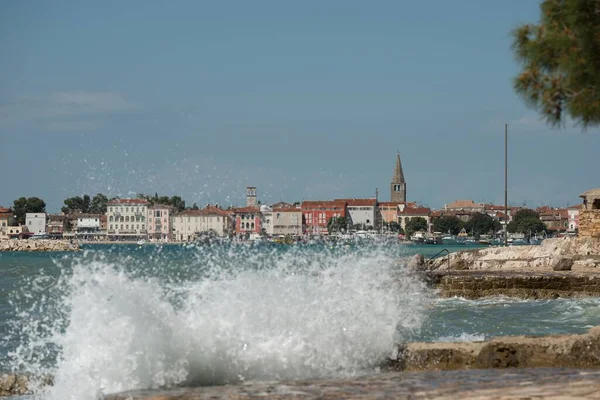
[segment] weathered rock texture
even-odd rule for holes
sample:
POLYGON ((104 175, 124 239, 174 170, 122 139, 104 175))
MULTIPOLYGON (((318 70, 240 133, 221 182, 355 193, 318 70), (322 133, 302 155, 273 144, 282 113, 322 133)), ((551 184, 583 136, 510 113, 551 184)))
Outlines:
POLYGON ((572 270, 579 271, 594 269, 600 265, 600 240, 587 237, 578 237, 576 238, 560 238, 544 240, 540 246, 533 246, 491 247, 488 248, 451 253, 448 261, 448 257, 441 257, 430 263, 428 269, 433 270, 476 270, 499 271, 503 270, 520 271, 547 271, 552 270, 552 263, 556 258, 565 257, 573 257, 573 263, 572 270))
MULTIPOLYGON (((540 337, 515 336, 511 337, 498 337, 487 341, 464 343, 409 343, 401 349, 397 360, 391 360, 384 368, 387 372, 369 376, 362 376, 351 379, 320 379, 289 382, 252 382, 238 385, 158 390, 143 390, 105 396, 105 400, 163 400, 174 399, 183 400, 236 398, 241 399, 268 398, 338 399, 359 398, 364 399, 387 398, 455 398, 456 393, 462 393, 460 398, 521 398, 525 396, 536 396, 540 398, 551 395, 573 396, 568 398, 593 394, 597 397, 580 397, 585 398, 600 398, 600 327, 596 327, 581 335, 559 335, 540 337), (461 370, 471 370, 468 374, 461 370)), ((27 394, 27 377, 5 376, 0 383, 0 395, 27 394)))
POLYGON ((471 371, 441 371, 422 373, 384 373, 372 376, 365 376, 353 379, 335 379, 272 383, 254 383, 232 386, 189 388, 155 391, 137 391, 106 396, 105 400, 188 400, 211 399, 304 399, 308 400, 319 399, 436 399, 468 400, 480 399, 497 400, 520 399, 600 399, 600 370, 546 369, 516 369, 471 371))
POLYGON ((30 251, 28 252, 37 251, 74 251, 79 250, 79 246, 75 244, 72 244, 66 241, 56 240, 47 240, 39 239, 19 240, 14 239, 10 240, 0 240, 0 252, 5 251, 30 251))
POLYGON ((13 396, 20 395, 29 394, 29 376, 22 374, 5 374, 0 376, 0 396, 13 396))
POLYGON ((414 371, 503 368, 554 367, 593 368, 600 368, 600 327, 594 327, 584 334, 578 335, 553 335, 542 337, 512 336, 494 338, 488 341, 456 343, 409 343, 399 354, 398 360, 391 362, 391 366, 401 370, 414 371))
POLYGON ((502 295, 523 298, 546 298, 600 296, 600 239, 587 238, 563 238, 546 240, 539 246, 494 247, 453 253, 448 256, 439 258, 416 268, 425 274, 426 279, 440 290, 439 295, 446 297, 459 296, 469 298, 476 298, 502 295))
POLYGON ((524 272, 502 271, 495 272, 479 271, 432 271, 427 278, 430 283, 439 290, 438 294, 442 297, 462 297, 472 299, 495 296, 506 296, 527 299, 544 299, 586 297, 600 296, 600 273, 573 273, 569 271, 540 273, 536 272, 524 272))
POLYGON ((581 210, 579 217, 579 234, 581 237, 585 237, 600 238, 600 210, 594 209, 588 210, 581 210))

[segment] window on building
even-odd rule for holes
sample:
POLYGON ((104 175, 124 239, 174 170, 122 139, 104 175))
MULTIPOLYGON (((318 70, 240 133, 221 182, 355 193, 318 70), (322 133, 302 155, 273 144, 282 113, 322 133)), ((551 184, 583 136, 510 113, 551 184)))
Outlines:
POLYGON ((123 230, 123 224, 121 224, 120 227, 121 230, 123 230))
POLYGON ((141 226, 142 231, 143 230, 145 229, 145 225, 143 223, 141 226))
POLYGON ((129 224, 125 225, 125 229, 128 230, 129 229, 129 225, 127 225, 129 224))
POLYGON ((129 211, 129 207, 125 207, 125 212, 128 212, 129 211))

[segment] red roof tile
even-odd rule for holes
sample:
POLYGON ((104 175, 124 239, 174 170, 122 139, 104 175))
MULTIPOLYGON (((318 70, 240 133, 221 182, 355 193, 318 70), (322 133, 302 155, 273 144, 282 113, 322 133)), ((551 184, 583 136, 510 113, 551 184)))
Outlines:
POLYGON ((431 209, 429 208, 422 207, 408 208, 408 207, 398 213, 401 215, 428 215, 431 213, 431 209))
POLYGON ((303 209, 309 207, 345 207, 347 203, 344 201, 335 200, 333 201, 303 201, 301 206, 303 209))
POLYGON ((337 199, 333 200, 336 201, 346 202, 348 207, 363 206, 375 206, 377 202, 378 201, 374 198, 370 198, 366 199, 337 199))
POLYGON ((289 213, 293 212, 302 213, 302 210, 297 208, 273 208, 273 212, 277 212, 282 213, 280 212, 287 213, 285 212, 289 213))
POLYGON ((233 209, 234 213, 238 214, 249 213, 257 213, 260 211, 259 207, 249 206, 247 207, 243 207, 235 208, 233 209))

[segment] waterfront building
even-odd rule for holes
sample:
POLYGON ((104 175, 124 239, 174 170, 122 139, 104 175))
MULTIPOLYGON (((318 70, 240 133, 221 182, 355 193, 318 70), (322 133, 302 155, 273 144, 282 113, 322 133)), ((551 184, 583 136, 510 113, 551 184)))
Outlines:
POLYGON ((366 229, 372 228, 378 226, 377 209, 377 199, 373 198, 366 199, 336 199, 335 201, 346 203, 346 214, 349 224, 354 225, 361 225, 366 229))
POLYGON ((108 228, 107 232, 108 236, 117 239, 131 239, 145 237, 147 233, 147 217, 149 202, 143 199, 133 199, 128 198, 124 199, 118 199, 112 200, 107 203, 107 212, 108 228))
POLYGON ((49 236, 53 238, 62 238, 64 234, 68 231, 69 224, 67 216, 63 215, 48 215, 48 219, 46 227, 46 231, 49 236))
POLYGON ((239 208, 234 209, 235 221, 235 233, 239 236, 244 236, 257 235, 261 233, 262 226, 260 208, 253 206, 249 206, 245 207, 239 208))
POLYGON ((78 233, 98 233, 101 229, 101 214, 70 214, 69 217, 70 220, 76 220, 76 226, 75 231, 78 233))
POLYGON ((222 237, 230 235, 232 231, 232 227, 231 218, 229 213, 215 206, 207 205, 206 208, 199 210, 185 210, 175 214, 171 217, 172 223, 173 238, 178 241, 195 241, 205 234, 209 234, 222 237))
POLYGON ((15 219, 11 210, 3 207, 0 207, 0 234, 5 231, 7 227, 15 225, 16 220, 15 219))
POLYGON ((393 177, 390 184, 391 194, 391 202, 406 203, 406 183, 403 172, 400 155, 398 151, 396 159, 396 163, 393 177))
POLYGON ((398 213, 400 210, 400 206, 404 207, 404 203, 392 202, 379 202, 378 204, 379 214, 381 218, 382 222, 388 223, 393 222, 398 222, 398 213))
POLYGON ((298 236, 303 234, 303 217, 302 210, 297 208, 273 208, 272 213, 273 235, 289 235, 298 236))
POLYGON ((427 223, 428 229, 430 231, 431 223, 431 209, 424 207, 407 207, 399 212, 398 221, 401 225, 402 229, 406 231, 406 224, 410 219, 420 217, 425 219, 427 223))
POLYGON ((172 240, 172 228, 171 223, 175 208, 173 206, 160 204, 155 204, 148 207, 147 216, 147 231, 149 238, 161 240, 172 240))
POLYGON ((272 237, 274 233, 273 209, 274 208, 266 205, 260 205, 261 224, 263 231, 267 236, 272 237))
POLYGON ((0 230, 0 239, 4 240, 7 239, 13 239, 17 238, 20 239, 27 238, 31 236, 26 225, 20 225, 18 226, 7 226, 4 230, 0 230))
POLYGON ((301 205, 301 209, 303 216, 303 220, 305 227, 305 232, 312 234, 327 234, 328 232, 327 226, 329 219, 337 217, 347 217, 346 201, 341 200, 336 201, 304 201, 301 205))
POLYGON ((444 210, 449 211, 465 211, 471 213, 477 212, 484 213, 485 209, 485 205, 480 203, 476 203, 472 200, 457 200, 449 204, 444 204, 444 210))
POLYGON ((581 204, 578 205, 569 207, 567 210, 568 214, 568 231, 570 232, 574 232, 578 230, 579 226, 579 220, 580 212, 582 208, 581 204))
POLYGON ((31 233, 35 234, 40 233, 46 233, 46 213, 26 213, 26 221, 25 225, 27 226, 27 230, 31 233))
POLYGON ((539 213, 539 218, 546 226, 546 230, 552 232, 562 232, 567 231, 569 226, 568 219, 568 213, 567 209, 553 208, 547 206, 543 206, 535 210, 539 213))

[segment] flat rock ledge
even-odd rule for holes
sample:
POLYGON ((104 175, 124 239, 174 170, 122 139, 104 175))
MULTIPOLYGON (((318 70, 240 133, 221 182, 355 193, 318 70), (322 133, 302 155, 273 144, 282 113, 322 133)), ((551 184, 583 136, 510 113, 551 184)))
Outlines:
POLYGON ((433 398, 456 399, 474 399, 559 398, 563 399, 600 398, 600 326, 580 335, 562 335, 539 337, 499 337, 488 341, 464 343, 409 343, 398 352, 398 359, 389 361, 382 373, 348 379, 322 379, 281 382, 253 382, 237 385, 133 391, 105 396, 105 400, 176 400, 221 399, 349 399, 353 398, 368 399, 394 398, 399 399, 433 398))
POLYGON ((421 258, 414 258, 409 265, 420 272, 438 290, 441 297, 454 297, 477 298, 503 295, 511 297, 535 299, 600 296, 600 240, 592 238, 560 238, 546 240, 539 246, 496 247, 458 252, 426 262, 421 258))
POLYGON ((0 252, 11 252, 15 251, 32 252, 43 252, 41 251, 50 252, 75 251, 79 250, 79 246, 76 244, 72 244, 68 241, 58 240, 32 239, 21 240, 13 239, 9 240, 0 240, 0 252))

